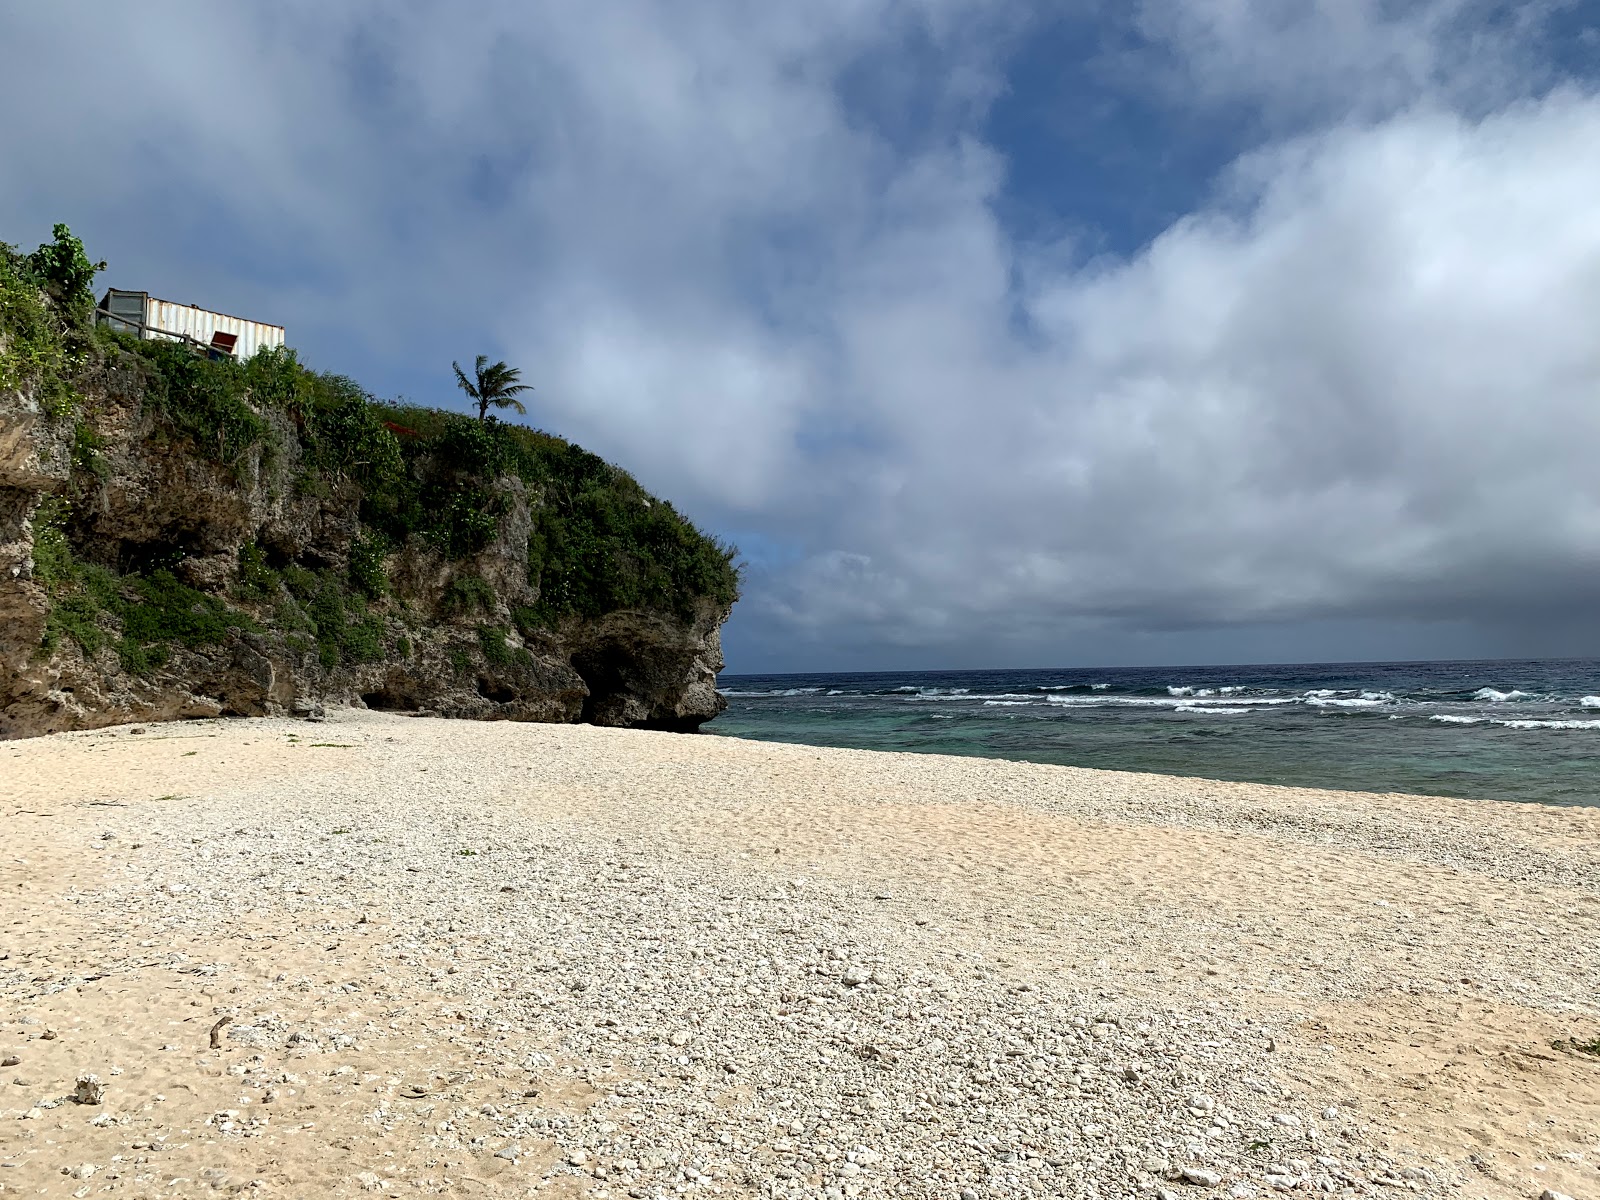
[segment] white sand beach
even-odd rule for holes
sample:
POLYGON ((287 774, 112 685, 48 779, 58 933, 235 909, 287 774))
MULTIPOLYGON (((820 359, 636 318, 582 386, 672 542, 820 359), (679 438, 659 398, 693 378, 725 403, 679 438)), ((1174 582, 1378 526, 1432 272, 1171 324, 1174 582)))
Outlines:
POLYGON ((0 753, 0 1194, 94 1196, 1000 1197, 1326 1194, 1600 1198, 1600 1058, 1573 1046, 1600 1038, 1600 811, 1275 788, 982 760, 835 750, 578 726, 469 723, 339 711, 324 723, 260 720, 129 727, 6 743, 0 753))

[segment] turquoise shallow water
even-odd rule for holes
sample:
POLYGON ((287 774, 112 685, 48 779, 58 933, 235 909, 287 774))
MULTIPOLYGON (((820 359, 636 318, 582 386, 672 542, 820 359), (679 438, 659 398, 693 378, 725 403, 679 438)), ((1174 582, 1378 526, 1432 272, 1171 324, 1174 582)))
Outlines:
POLYGON ((817 745, 979 756, 1268 783, 1577 805, 1600 805, 1600 660, 1556 660, 790 675, 725 675, 718 681, 730 709, 704 729, 712 734, 817 745))

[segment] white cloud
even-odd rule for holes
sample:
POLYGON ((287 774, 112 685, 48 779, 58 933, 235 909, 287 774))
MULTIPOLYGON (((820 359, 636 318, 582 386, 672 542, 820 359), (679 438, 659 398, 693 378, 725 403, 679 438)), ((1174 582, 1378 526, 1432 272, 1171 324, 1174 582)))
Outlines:
MULTIPOLYGON (((1332 112, 1371 118, 1399 110, 1422 99, 1445 100, 1468 111, 1483 112, 1510 101, 1546 78, 1546 65, 1537 49, 1550 18, 1571 5, 1565 0, 1213 0, 1137 0, 1132 19, 1143 39, 1170 52, 1174 72, 1163 82, 1193 101, 1260 103, 1265 124, 1281 126, 1332 112)), ((1153 65, 1148 55, 1136 54, 1132 60, 1145 71, 1153 65)))
POLYGON ((1139 9, 1148 33, 1176 49, 1196 99, 1273 101, 1297 88, 1333 121, 1237 162, 1215 195, 1129 260, 1077 266, 1057 249, 1015 242, 997 215, 1012 147, 985 145, 976 116, 1003 82, 1005 22, 964 3, 655 6, 617 1, 603 6, 500 9, 467 24, 445 7, 303 9, 271 25, 227 11, 111 10, 90 30, 41 5, 5 17, 24 66, 0 85, 0 99, 32 115, 0 131, 0 159, 23 185, 0 203, 8 234, 68 214, 100 253, 209 297, 234 291, 340 352, 418 380, 415 399, 447 397, 446 363, 488 346, 526 368, 536 418, 615 458, 714 528, 751 531, 791 551, 758 568, 737 621, 746 647, 792 656, 806 646, 1048 648, 1094 632, 1384 619, 1515 627, 1592 609, 1600 528, 1599 216, 1600 99, 1572 89, 1530 100, 1514 30, 1472 61, 1471 6, 1446 0, 1407 7, 1305 5, 1296 22, 1274 26, 1245 1, 1139 9), (930 122, 909 145, 853 110, 839 80, 880 67, 897 95, 908 90, 902 49, 911 34, 933 59, 914 80, 930 122), (217 249, 170 225, 211 215, 244 241, 217 249), (69 32, 93 94, 60 80, 69 32))

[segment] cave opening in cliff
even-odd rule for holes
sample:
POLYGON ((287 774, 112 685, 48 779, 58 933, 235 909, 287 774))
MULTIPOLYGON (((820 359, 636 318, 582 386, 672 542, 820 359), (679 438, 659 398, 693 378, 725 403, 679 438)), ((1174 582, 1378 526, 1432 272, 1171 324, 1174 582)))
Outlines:
POLYGON ((360 694, 362 701, 368 709, 378 711, 416 711, 421 707, 417 700, 398 691, 385 688, 360 694))
POLYGON ((626 665, 626 652, 619 647, 607 643, 572 656, 572 665, 586 684, 589 693, 583 702, 580 718, 582 722, 594 724, 609 724, 606 715, 612 698, 625 690, 626 684, 623 672, 626 665))
POLYGON ((121 539, 116 545, 115 568, 119 574, 146 574, 161 570, 173 571, 186 559, 200 551, 200 540, 196 533, 189 531, 166 534, 161 537, 145 540, 121 539))
POLYGON ((637 642, 606 640, 590 646, 572 657, 572 664, 590 690, 583 703, 580 718, 582 722, 600 725, 626 725, 633 728, 686 733, 698 732, 705 718, 701 716, 682 717, 656 714, 640 719, 630 710, 629 697, 644 698, 651 694, 650 679, 681 677, 688 670, 673 655, 656 652, 637 642))
POLYGON ((477 693, 484 698, 500 704, 509 703, 517 698, 516 690, 506 685, 481 676, 477 681, 477 693))

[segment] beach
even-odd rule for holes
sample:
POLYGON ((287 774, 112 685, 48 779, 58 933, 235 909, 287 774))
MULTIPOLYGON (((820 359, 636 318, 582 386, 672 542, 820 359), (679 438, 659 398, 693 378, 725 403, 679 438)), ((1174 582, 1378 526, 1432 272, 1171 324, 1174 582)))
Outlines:
POLYGON ((323 723, 264 719, 123 727, 5 743, 0 758, 0 1187, 5 1195, 949 1197, 1373 1195, 1600 1196, 1600 1055, 1579 1048, 1600 1038, 1600 809, 1273 787, 971 758, 838 749, 579 726, 459 722, 337 709, 323 723))

